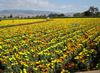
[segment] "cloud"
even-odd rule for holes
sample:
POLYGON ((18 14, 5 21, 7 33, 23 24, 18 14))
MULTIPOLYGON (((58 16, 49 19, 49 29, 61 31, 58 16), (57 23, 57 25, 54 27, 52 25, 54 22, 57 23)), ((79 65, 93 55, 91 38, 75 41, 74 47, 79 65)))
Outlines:
POLYGON ((72 0, 74 1, 70 0, 0 0, 0 10, 11 9, 22 9, 31 10, 35 10, 50 11, 65 12, 72 12, 83 11, 89 8, 89 6, 94 6, 92 5, 99 7, 100 9, 100 1, 99 3, 100 0, 91 0, 93 1, 87 0, 82 0, 84 1, 78 0, 72 0))
POLYGON ((65 4, 67 5, 61 4, 57 4, 57 2, 53 3, 55 2, 51 2, 48 0, 0 0, 0 8, 5 9, 31 9, 35 10, 34 9, 41 10, 45 10, 49 11, 47 10, 54 11, 61 11, 65 9, 69 9, 73 6, 71 5, 69 5, 65 4))
POLYGON ((36 8, 41 7, 42 8, 49 7, 51 5, 52 8, 52 3, 48 3, 50 2, 47 0, 1 0, 0 2, 0 6, 4 8, 5 7, 10 8, 8 7, 13 8, 19 8, 17 7, 23 8, 28 7, 33 8, 31 7, 35 8, 34 7, 36 8))

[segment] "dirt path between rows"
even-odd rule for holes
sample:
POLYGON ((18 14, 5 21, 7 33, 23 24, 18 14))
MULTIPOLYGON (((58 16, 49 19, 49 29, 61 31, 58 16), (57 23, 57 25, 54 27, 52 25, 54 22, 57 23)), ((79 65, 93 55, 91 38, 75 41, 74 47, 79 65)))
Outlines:
POLYGON ((18 26, 31 25, 35 24, 40 23, 51 21, 53 20, 42 20, 44 21, 40 21, 28 23, 16 24, 12 25, 0 26, 0 29, 5 28, 13 27, 18 26))

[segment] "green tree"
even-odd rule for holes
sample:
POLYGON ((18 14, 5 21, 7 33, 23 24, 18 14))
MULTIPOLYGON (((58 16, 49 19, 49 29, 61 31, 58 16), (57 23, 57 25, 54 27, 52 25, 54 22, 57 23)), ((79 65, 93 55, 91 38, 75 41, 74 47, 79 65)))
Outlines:
POLYGON ((97 7, 91 6, 87 11, 83 12, 84 16, 92 16, 90 17, 95 16, 97 15, 98 12, 99 14, 99 9, 97 7))

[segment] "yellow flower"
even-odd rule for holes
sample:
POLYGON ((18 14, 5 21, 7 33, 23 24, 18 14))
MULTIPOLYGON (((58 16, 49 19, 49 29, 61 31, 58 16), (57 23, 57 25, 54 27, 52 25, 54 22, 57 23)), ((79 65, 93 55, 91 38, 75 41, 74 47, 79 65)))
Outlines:
POLYGON ((82 60, 82 63, 85 63, 85 60, 82 60))
POLYGON ((81 56, 76 56, 75 59, 79 59, 80 57, 81 56))
POLYGON ((80 52, 79 55, 83 55, 83 52, 80 52))
POLYGON ((15 55, 18 60, 19 56, 18 53, 17 55, 16 53, 15 55))
POLYGON ((0 44, 3 44, 3 42, 0 42, 0 44))
POLYGON ((2 46, 0 44, 0 49, 2 49, 2 46))
POLYGON ((61 73, 65 73, 65 71, 66 70, 62 69, 61 73))
POLYGON ((82 59, 83 57, 83 55, 79 56, 79 59, 82 59))
POLYGON ((86 55, 89 56, 89 54, 86 55))
POLYGON ((34 70, 38 70, 38 68, 34 68, 34 70))
POLYGON ((26 69, 24 67, 23 72, 26 73, 27 73, 26 69))
POLYGON ((22 55, 23 55, 23 52, 20 51, 19 54, 22 55))
POLYGON ((36 64, 40 64, 40 61, 39 61, 37 62, 36 63, 36 64))
POLYGON ((20 73, 23 73, 21 69, 20 68, 20 73))
POLYGON ((50 64, 46 64, 47 66, 48 69, 50 66, 50 64))
POLYGON ((64 58, 68 56, 64 54, 63 58, 64 56, 64 58))

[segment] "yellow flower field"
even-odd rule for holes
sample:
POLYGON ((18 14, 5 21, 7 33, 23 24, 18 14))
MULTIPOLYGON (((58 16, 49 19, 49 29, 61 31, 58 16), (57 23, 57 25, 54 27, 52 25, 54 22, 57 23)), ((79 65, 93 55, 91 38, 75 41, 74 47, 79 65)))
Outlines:
POLYGON ((4 20, 0 21, 0 26, 7 26, 12 24, 16 25, 24 23, 29 23, 33 22, 46 21, 44 22, 38 23, 30 25, 31 24, 20 26, 16 26, 10 27, 0 28, 0 61, 5 68, 5 73, 48 73, 69 73, 73 71, 78 71, 80 64, 82 64, 82 70, 83 68, 88 69, 86 68, 90 67, 90 64, 93 64, 94 61, 93 61, 98 52, 98 51, 96 50, 100 48, 100 18, 61 18, 57 19, 49 19, 50 21, 45 20, 47 19, 31 19, 13 20, 4 20))
POLYGON ((43 21, 45 19, 14 19, 10 20, 4 20, 0 21, 0 26, 3 26, 6 25, 4 26, 9 25, 14 25, 19 24, 28 23, 40 21, 43 21))

